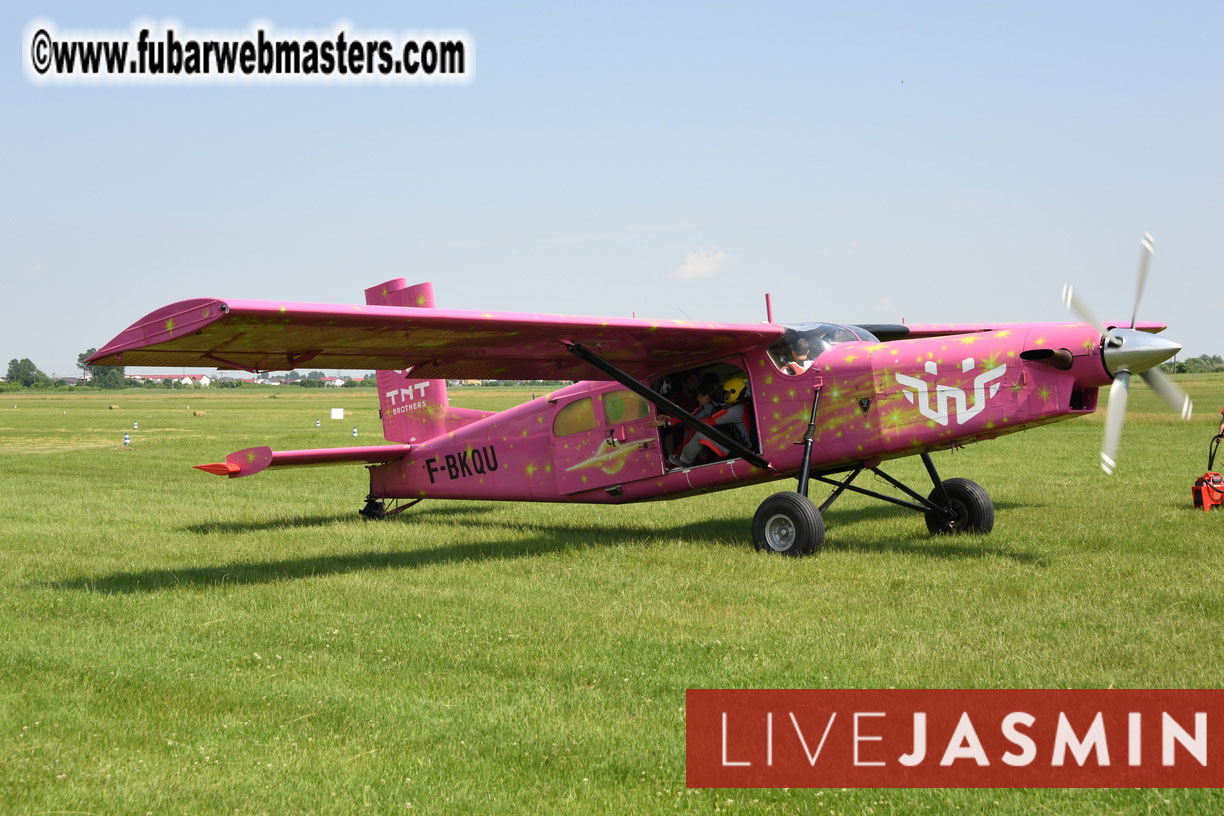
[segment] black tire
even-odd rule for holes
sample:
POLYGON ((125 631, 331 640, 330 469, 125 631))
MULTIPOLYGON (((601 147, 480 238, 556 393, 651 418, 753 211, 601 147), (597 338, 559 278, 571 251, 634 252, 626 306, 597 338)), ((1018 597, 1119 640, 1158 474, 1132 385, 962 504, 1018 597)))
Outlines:
MULTIPOLYGON (((933 535, 964 533, 986 534, 992 530, 994 522, 994 505, 988 493, 976 482, 961 478, 951 478, 942 482, 952 513, 951 517, 937 511, 928 511, 925 515, 928 531, 933 535)), ((933 490, 928 498, 937 505, 940 501, 938 490, 933 490)))
POLYGON ((360 515, 367 520, 380 520, 385 517, 386 513, 385 508, 385 503, 381 500, 370 498, 359 512, 360 515))
POLYGON ((754 517, 752 529, 754 545, 757 549, 794 557, 818 552, 823 545, 824 527, 820 512, 808 498, 795 492, 782 492, 768 497, 759 507, 754 517))

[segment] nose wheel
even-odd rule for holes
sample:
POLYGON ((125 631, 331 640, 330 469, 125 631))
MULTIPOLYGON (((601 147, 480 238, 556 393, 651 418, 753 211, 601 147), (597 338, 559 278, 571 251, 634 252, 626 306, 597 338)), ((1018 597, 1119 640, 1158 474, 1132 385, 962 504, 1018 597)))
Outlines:
MULTIPOLYGON (((926 511, 925 518, 928 531, 933 535, 961 533, 965 532, 984 534, 992 531, 994 520, 994 505, 986 490, 975 482, 962 478, 951 478, 942 482, 946 510, 934 509, 926 511)), ((940 501, 939 490, 935 489, 927 499, 934 504, 940 501)))

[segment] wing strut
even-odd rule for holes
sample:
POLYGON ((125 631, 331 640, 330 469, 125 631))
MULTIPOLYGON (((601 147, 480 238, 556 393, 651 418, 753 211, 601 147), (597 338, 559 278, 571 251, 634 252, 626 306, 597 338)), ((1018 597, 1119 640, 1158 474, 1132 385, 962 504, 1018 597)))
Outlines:
POLYGON ((644 384, 587 348, 578 343, 566 342, 567 349, 580 359, 595 367, 651 403, 662 412, 672 417, 759 468, 772 469, 772 464, 745 445, 714 426, 707 424, 661 394, 644 384))

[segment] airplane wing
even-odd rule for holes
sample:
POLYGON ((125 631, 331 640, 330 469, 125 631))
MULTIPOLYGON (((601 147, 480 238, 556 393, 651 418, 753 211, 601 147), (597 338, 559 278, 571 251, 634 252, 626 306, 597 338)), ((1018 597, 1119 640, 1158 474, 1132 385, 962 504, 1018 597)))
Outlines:
MULTIPOLYGON (((871 332, 882 341, 924 338, 951 335, 1008 330, 1014 331, 1028 329, 1034 324, 1022 323, 971 323, 949 324, 880 324, 860 323, 855 325, 871 332)), ((1157 334, 1167 328, 1167 324, 1156 322, 1136 322, 1134 329, 1157 334)), ((1107 328, 1130 328, 1130 322, 1125 320, 1104 323, 1107 328)), ((1079 326, 1080 322, 1070 322, 1067 326, 1079 326)))
POLYGON ((136 321, 90 358, 89 365, 138 365, 232 369, 255 371, 286 370, 300 367, 356 369, 412 369, 414 378, 537 379, 603 379, 602 374, 567 351, 566 343, 579 343, 636 376, 731 354, 767 343, 783 335, 781 327, 769 324, 739 324, 375 306, 209 299, 192 299, 165 306, 136 321))

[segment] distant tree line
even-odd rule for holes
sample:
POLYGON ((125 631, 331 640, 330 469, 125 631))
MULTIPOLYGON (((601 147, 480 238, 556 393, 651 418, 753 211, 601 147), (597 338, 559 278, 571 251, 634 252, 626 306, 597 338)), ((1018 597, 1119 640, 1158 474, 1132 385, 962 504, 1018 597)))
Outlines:
POLYGON ((10 360, 7 371, 6 379, 9 384, 17 384, 26 388, 38 386, 45 387, 52 385, 51 379, 28 358, 10 360))
POLYGON ((1219 355, 1209 355, 1205 354, 1197 357, 1180 360, 1169 361, 1161 365, 1162 370, 1170 374, 1188 374, 1211 373, 1224 371, 1224 358, 1219 355))
POLYGON ((485 380, 481 384, 485 386, 506 387, 556 386, 568 385, 575 381, 569 380, 485 380))
MULTIPOLYGON (((31 388, 38 389, 70 386, 69 382, 63 378, 53 379, 44 372, 29 358, 9 360, 4 383, 0 383, 0 389, 31 388)), ((89 386, 105 389, 120 389, 131 385, 125 379, 123 366, 88 366, 85 361, 97 351, 93 347, 78 355, 77 366, 89 386)))
POLYGON ((85 363, 87 359, 96 353, 97 349, 91 348, 77 356, 77 367, 82 372, 82 376, 88 379, 92 386, 105 389, 117 389, 124 388, 127 384, 123 366, 90 366, 85 363))

